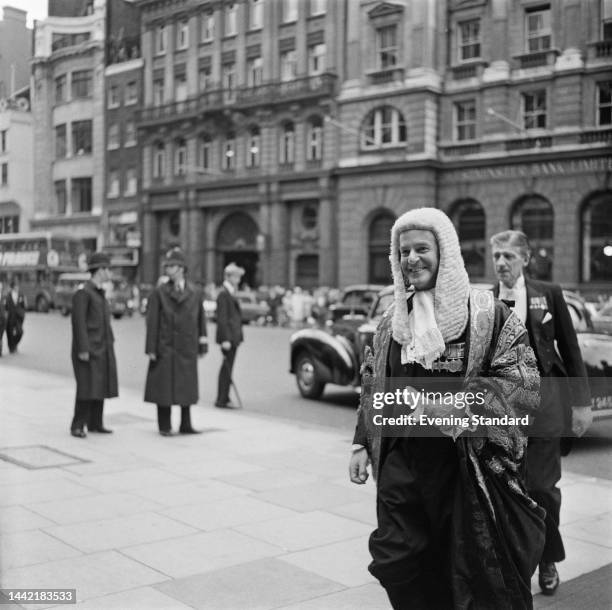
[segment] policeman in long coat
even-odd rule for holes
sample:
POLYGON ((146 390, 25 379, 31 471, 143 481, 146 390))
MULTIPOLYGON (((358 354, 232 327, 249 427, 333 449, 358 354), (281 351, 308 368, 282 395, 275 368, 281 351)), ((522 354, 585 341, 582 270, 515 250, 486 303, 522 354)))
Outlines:
POLYGON ((114 349, 114 338, 110 321, 110 312, 103 286, 110 278, 110 260, 108 256, 99 252, 92 254, 88 262, 88 268, 93 276, 75 292, 72 302, 72 362, 77 386, 74 415, 71 426, 71 434, 76 437, 86 438, 85 426, 90 432, 111 433, 102 423, 104 399, 118 396, 117 370, 114 349))
POLYGON ((10 283, 10 288, 6 295, 5 303, 7 316, 6 323, 6 329, 7 341, 10 353, 16 353, 17 347, 23 336, 23 325, 25 317, 26 307, 25 297, 19 288, 19 282, 17 278, 13 278, 10 283))
POLYGON ((168 281, 159 285, 149 297, 146 327, 146 353, 149 357, 149 363, 144 400, 157 404, 159 433, 163 436, 171 436, 171 405, 182 406, 179 433, 192 434, 199 432, 192 427, 190 416, 190 405, 198 402, 198 377, 197 358, 208 352, 203 297, 201 291, 185 280, 186 261, 180 248, 173 248, 166 255, 163 262, 168 281))

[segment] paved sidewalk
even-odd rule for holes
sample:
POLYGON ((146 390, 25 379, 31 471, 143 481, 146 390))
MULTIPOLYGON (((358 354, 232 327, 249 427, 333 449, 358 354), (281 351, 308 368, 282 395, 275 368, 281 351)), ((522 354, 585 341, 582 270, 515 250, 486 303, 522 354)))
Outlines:
MULTIPOLYGON (((140 395, 123 389, 120 398, 107 401, 105 422, 116 431, 113 435, 89 435, 86 440, 72 438, 68 432, 74 397, 74 385, 62 377, 19 369, 0 362, 0 503, 0 580, 2 588, 76 588, 79 609, 151 609, 268 610, 388 610, 386 596, 368 573, 367 538, 375 523, 374 484, 357 487, 348 483, 347 464, 351 433, 281 421, 245 411, 226 411, 207 406, 193 407, 194 425, 206 431, 203 435, 163 438, 157 435, 154 406, 144 404, 140 395)), ((554 601, 537 595, 536 608, 610 608, 609 572, 592 572, 612 563, 612 482, 566 473, 562 481, 564 498, 562 517, 568 559, 558 567, 563 583, 554 601)))

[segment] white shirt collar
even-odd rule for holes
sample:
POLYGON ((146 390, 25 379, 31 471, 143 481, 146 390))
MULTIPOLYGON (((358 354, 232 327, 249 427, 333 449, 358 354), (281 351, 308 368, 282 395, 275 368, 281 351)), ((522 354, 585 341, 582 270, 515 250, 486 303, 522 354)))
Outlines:
POLYGON ((513 287, 509 288, 501 282, 499 283, 500 289, 500 294, 506 294, 512 291, 517 292, 525 290, 525 279, 522 273, 517 279, 513 287))

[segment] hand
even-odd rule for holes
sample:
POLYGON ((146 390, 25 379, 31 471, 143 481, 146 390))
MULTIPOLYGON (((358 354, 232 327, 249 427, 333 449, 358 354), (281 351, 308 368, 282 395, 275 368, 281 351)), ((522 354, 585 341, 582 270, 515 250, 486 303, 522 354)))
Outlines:
POLYGON ((207 354, 208 352, 208 345, 205 343, 200 343, 198 348, 198 352, 199 356, 203 356, 207 354))
POLYGON ((582 437, 593 422, 593 414, 590 406, 584 406, 580 407, 572 407, 572 432, 578 437, 582 437))
POLYGON ((90 356, 88 352, 80 352, 82 353, 78 353, 78 359, 84 362, 88 362, 90 360, 90 356))
POLYGON ((157 357, 155 353, 149 353, 148 356, 151 362, 152 360, 153 362, 157 360, 157 357))
POLYGON ((230 351, 232 346, 230 341, 223 341, 221 344, 221 349, 224 351, 230 351))
POLYGON ((369 459, 365 446, 364 448, 353 451, 350 461, 349 468, 350 481, 357 484, 364 484, 368 478, 367 466, 369 459))

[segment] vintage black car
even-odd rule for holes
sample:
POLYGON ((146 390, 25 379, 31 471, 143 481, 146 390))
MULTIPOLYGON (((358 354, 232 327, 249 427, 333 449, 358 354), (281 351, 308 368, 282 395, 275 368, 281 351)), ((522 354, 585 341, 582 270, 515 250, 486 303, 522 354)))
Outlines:
MULTIPOLYGON (((301 395, 315 400, 321 396, 327 383, 360 387, 359 371, 365 346, 371 344, 376 327, 382 315, 393 301, 393 287, 389 286, 380 291, 367 317, 361 319, 350 315, 339 319, 326 329, 309 328, 298 331, 290 337, 290 372, 296 375, 296 382, 301 395)), ((573 292, 564 290, 564 296, 576 329, 578 339, 589 377, 595 418, 612 417, 612 336, 594 331, 590 315, 581 297, 573 292)))
POLYGON ((342 292, 339 301, 329 306, 329 313, 328 317, 331 322, 335 322, 348 316, 354 316, 363 318, 367 317, 378 294, 385 286, 376 284, 348 285, 342 292))

